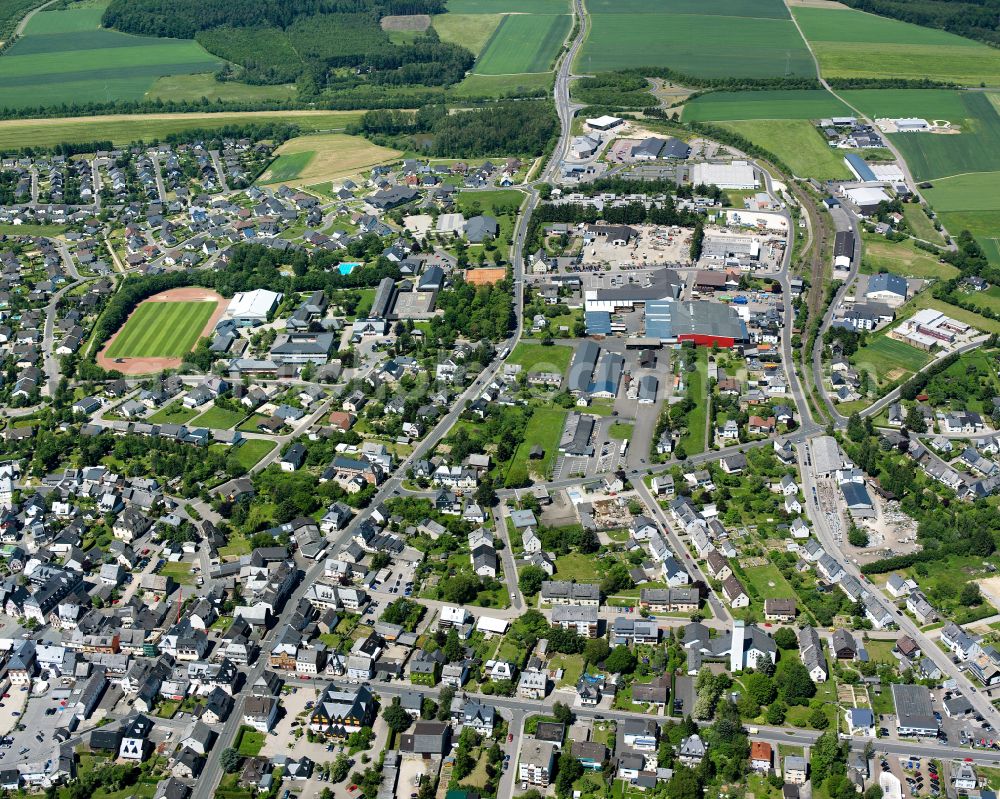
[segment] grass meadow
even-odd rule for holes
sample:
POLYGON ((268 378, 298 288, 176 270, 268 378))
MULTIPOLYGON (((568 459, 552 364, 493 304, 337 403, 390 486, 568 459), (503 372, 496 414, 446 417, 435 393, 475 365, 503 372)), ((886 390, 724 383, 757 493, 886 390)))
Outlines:
POLYGON ((958 233, 964 230, 969 230, 975 237, 990 261, 995 264, 1000 264, 1000 210, 983 210, 979 211, 957 211, 943 212, 939 214, 942 224, 951 232, 958 233))
POLYGON ((714 92, 701 95, 684 106, 683 121, 796 120, 814 120, 824 117, 852 114, 850 109, 826 90, 777 90, 772 91, 738 92, 714 92))
POLYGON ((449 0, 447 4, 448 13, 465 14, 565 14, 570 12, 569 0, 449 0))
POLYGON ((454 13, 450 13, 434 16, 432 25, 442 41, 460 45, 478 56, 504 18, 503 14, 462 14, 454 13))
POLYGON ((524 342, 519 342, 515 347, 507 362, 520 366, 527 372, 559 372, 565 376, 568 370, 573 351, 573 347, 555 346, 549 346, 524 342))
POLYGON ((868 344, 857 351, 851 361, 859 368, 871 372, 881 384, 893 370, 902 369, 912 373, 923 367, 931 358, 930 354, 904 343, 883 335, 870 338, 868 344))
POLYGON ((862 273, 872 274, 885 270, 909 277, 925 279, 934 278, 944 280, 950 279, 958 274, 958 270, 949 264, 941 262, 931 254, 916 248, 910 240, 896 243, 882 237, 866 235, 864 239, 862 273))
POLYGON ((38 12, 29 22, 23 34, 0 58, 0 107, 18 108, 79 102, 141 99, 161 76, 211 72, 222 63, 194 41, 134 36, 100 28, 100 19, 106 4, 96 3, 80 7, 38 12))
POLYGON ((547 94, 551 92, 553 81, 553 72, 543 72, 501 76, 470 74, 460 83, 450 89, 450 95, 459 99, 469 97, 521 97, 542 91, 547 94))
POLYGON ((180 357, 186 355, 194 346, 217 306, 216 302, 193 301, 189 302, 143 302, 129 318, 108 349, 106 357, 115 358, 164 357, 180 357))
POLYGON ((163 76, 157 79, 145 94, 145 98, 180 101, 200 101, 203 97, 210 101, 253 102, 265 100, 282 100, 295 98, 296 90, 294 84, 268 85, 252 85, 231 81, 219 81, 211 74, 180 74, 163 76))
POLYGON ((474 67, 474 73, 486 75, 504 75, 524 73, 537 73, 550 71, 571 27, 570 15, 511 14, 505 16, 490 38, 474 67))
POLYGON ((300 184, 318 183, 354 174, 371 166, 393 160, 400 155, 399 151, 373 144, 360 137, 341 134, 321 134, 292 138, 277 149, 277 159, 271 164, 258 181, 263 184, 289 182, 300 184))
POLYGON ((720 123, 722 127, 732 130, 771 152, 787 164, 797 177, 824 179, 850 178, 851 174, 843 162, 843 153, 830 147, 823 138, 817 128, 808 120, 749 120, 720 123))
POLYGON ((824 77, 865 77, 919 79, 926 78, 978 86, 982 81, 989 85, 1000 85, 1000 52, 983 44, 948 33, 845 8, 796 7, 793 13, 818 58, 824 77))

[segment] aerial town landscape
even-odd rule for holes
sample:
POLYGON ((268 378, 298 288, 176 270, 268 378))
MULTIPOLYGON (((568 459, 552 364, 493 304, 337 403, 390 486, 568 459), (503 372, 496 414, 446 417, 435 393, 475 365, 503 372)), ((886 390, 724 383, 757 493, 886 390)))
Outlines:
POLYGON ((1000 772, 1000 0, 0 0, 0 793, 66 799, 997 799, 1000 772))

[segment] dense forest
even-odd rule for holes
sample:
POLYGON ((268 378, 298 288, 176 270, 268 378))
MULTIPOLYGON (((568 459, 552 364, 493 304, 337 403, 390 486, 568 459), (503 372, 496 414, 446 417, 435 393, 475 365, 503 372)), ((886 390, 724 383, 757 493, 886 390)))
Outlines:
POLYGON ((1000 0, 844 0, 845 4, 856 9, 907 22, 947 31, 958 35, 1000 46, 1000 0))
POLYGON ((103 24, 129 33, 195 39, 209 51, 238 66, 223 68, 218 77, 256 84, 297 83, 302 99, 319 96, 325 89, 344 91, 366 84, 397 86, 448 86, 461 80, 474 62, 473 54, 460 46, 442 42, 432 28, 406 45, 394 45, 380 25, 381 16, 392 14, 432 14, 444 12, 444 0, 251 0, 240 4, 227 0, 113 0, 103 16, 103 24))
POLYGON ((439 157, 469 158, 483 156, 517 155, 534 156, 541 155, 556 132, 557 121, 550 102, 522 101, 493 104, 481 109, 452 113, 442 106, 426 106, 415 112, 397 111, 372 111, 365 114, 359 125, 351 127, 348 132, 361 133, 376 143, 389 145, 401 144, 403 149, 415 149, 439 157))

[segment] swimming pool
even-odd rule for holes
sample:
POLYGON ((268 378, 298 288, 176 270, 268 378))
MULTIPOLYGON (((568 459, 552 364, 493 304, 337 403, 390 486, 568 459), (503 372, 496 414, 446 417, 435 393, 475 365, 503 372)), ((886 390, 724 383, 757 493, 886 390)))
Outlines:
POLYGON ((357 267, 361 265, 360 263, 356 262, 347 262, 339 264, 338 270, 341 275, 349 275, 357 267))

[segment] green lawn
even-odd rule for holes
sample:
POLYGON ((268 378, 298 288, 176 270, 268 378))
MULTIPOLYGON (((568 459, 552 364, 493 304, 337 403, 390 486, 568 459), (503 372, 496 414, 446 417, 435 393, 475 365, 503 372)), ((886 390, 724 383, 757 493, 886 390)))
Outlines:
POLYGON ((823 77, 931 79, 978 86, 982 81, 991 86, 1000 84, 1000 54, 983 44, 945 32, 841 7, 829 8, 796 7, 793 13, 819 60, 823 77))
POLYGON ((706 431, 708 420, 708 394, 707 351, 703 349, 697 353, 697 370, 685 374, 685 380, 687 384, 687 395, 694 401, 695 406, 687 416, 687 429, 680 442, 688 455, 701 453, 706 448, 706 431))
POLYGON ((140 100, 160 76, 212 72, 222 63, 195 41, 130 35, 99 27, 105 4, 93 3, 82 7, 49 10, 38 13, 30 20, 23 34, 3 55, 0 65, 0 107, 15 108, 46 106, 70 103, 103 102, 110 100, 140 100))
POLYGON ((517 448, 508 468, 507 475, 507 482, 512 485, 523 485, 530 471, 544 475, 548 475, 556 455, 567 412, 565 409, 553 407, 539 407, 534 409, 525 429, 524 440, 517 448), (537 444, 541 446, 544 452, 542 458, 532 461, 529 457, 531 449, 537 444))
POLYGON ((920 205, 912 203, 903 205, 903 214, 913 234, 918 238, 936 245, 944 245, 943 235, 935 229, 933 221, 929 218, 920 205))
POLYGON ((527 372, 559 372, 565 376, 574 352, 573 348, 568 346, 549 346, 521 341, 517 344, 506 362, 519 365, 527 372))
POLYGON ((185 408, 180 401, 175 401, 148 417, 146 421, 155 424, 185 424, 199 414, 197 410, 185 408))
POLYGON ((236 747, 240 755, 251 757, 258 755, 263 746, 265 739, 265 734, 251 728, 245 726, 240 728, 236 747))
POLYGON ((784 90, 741 92, 710 92, 697 97, 684 105, 683 121, 727 121, 750 120, 816 120, 825 117, 851 114, 850 108, 825 90, 784 90))
POLYGON ((732 130, 772 153, 786 164, 797 177, 824 179, 850 178, 851 174, 843 160, 843 153, 830 147, 826 142, 817 128, 809 121, 800 119, 766 120, 748 120, 720 123, 722 127, 732 130))
POLYGON ((881 383, 895 379, 889 376, 894 370, 901 369, 911 372, 917 371, 930 361, 932 355, 902 342, 891 339, 884 335, 877 335, 870 338, 868 343, 854 354, 851 361, 859 368, 869 372, 881 383))
MULTIPOLYGON (((931 253, 916 248, 912 241, 893 242, 880 236, 866 234, 864 238, 862 268, 863 273, 872 274, 882 271, 890 271, 903 276, 927 279, 932 278, 947 280, 957 275, 959 270, 949 264, 943 263, 931 253)), ((917 214, 927 219, 923 212, 917 208, 917 214)))
POLYGON ((256 465, 260 460, 270 453, 276 445, 276 442, 259 439, 248 439, 237 447, 235 456, 238 463, 245 468, 249 469, 256 465))
POLYGON ((193 424, 204 427, 216 429, 228 429, 233 427, 241 421, 247 414, 234 411, 224 408, 214 406, 194 420, 193 424))
POLYGON ((242 432, 257 433, 262 432, 256 428, 261 422, 268 418, 264 414, 254 413, 247 419, 240 423, 237 429, 242 432))
POLYGON ((558 556, 555 561, 556 571, 554 579, 563 580, 570 580, 578 582, 598 582, 601 576, 597 560, 594 556, 574 552, 558 556))
POLYGON ((796 598, 795 592, 774 564, 744 569, 744 573, 748 582, 756 589, 761 599, 774 598, 796 598))
POLYGON ((583 669, 583 655, 575 655, 557 654, 551 658, 546 666, 551 670, 563 669, 564 673, 562 678, 558 683, 558 687, 572 687, 576 685, 582 675, 583 669))
POLYGON ((146 301, 139 305, 116 335, 107 349, 106 356, 110 358, 179 357, 186 355, 194 346, 218 305, 215 301, 166 302, 146 301))
POLYGON ((192 563, 183 561, 167 562, 159 571, 160 574, 171 577, 177 583, 181 585, 191 584, 194 581, 191 572, 192 563))
POLYGON ((503 75, 523 73, 538 73, 550 71, 571 27, 571 17, 567 15, 512 14, 505 16, 488 41, 473 69, 475 73, 485 75, 503 75))
POLYGON ((611 425, 609 433, 610 438, 622 440, 623 439, 631 439, 633 435, 634 426, 631 424, 616 422, 611 425))

